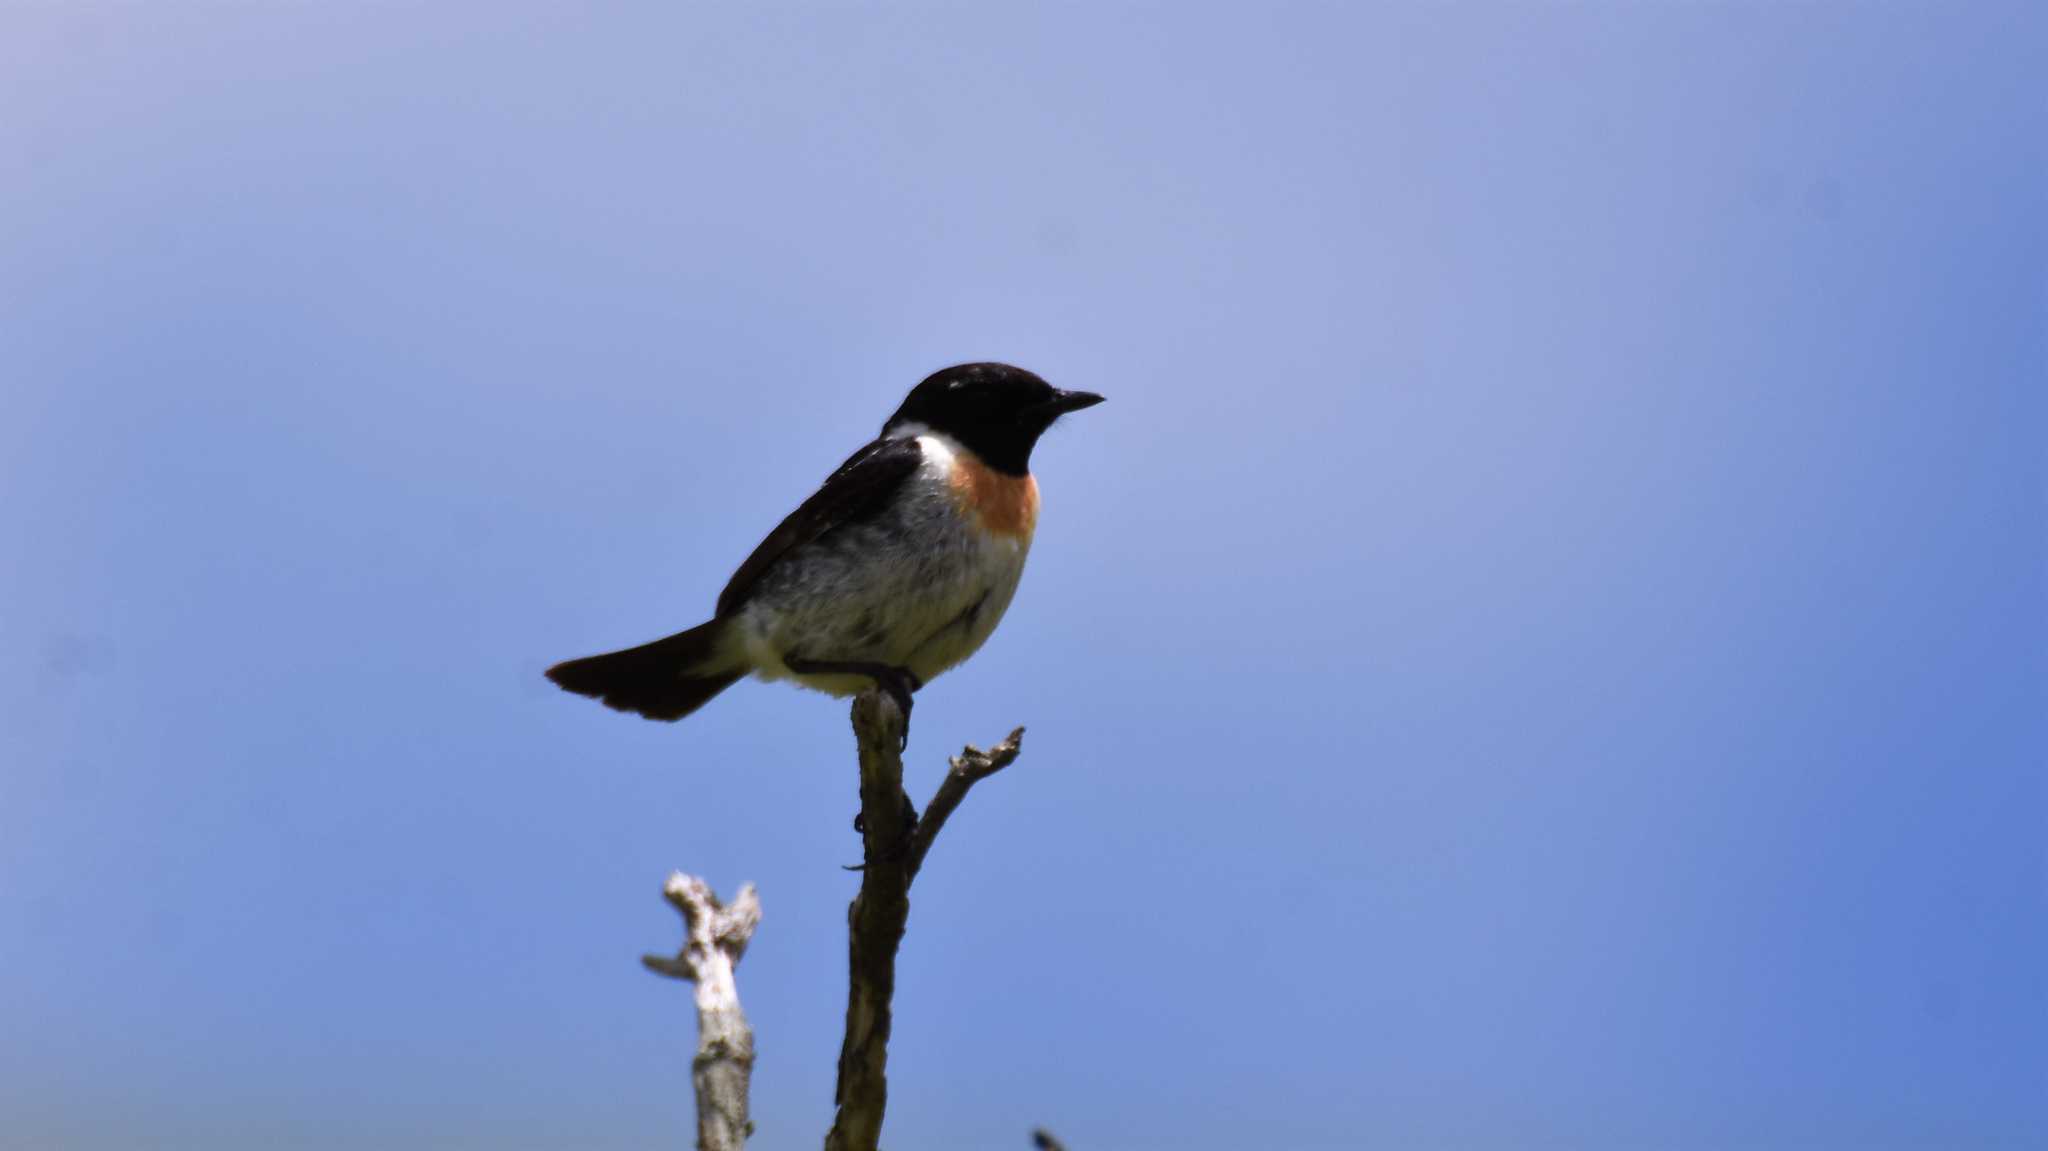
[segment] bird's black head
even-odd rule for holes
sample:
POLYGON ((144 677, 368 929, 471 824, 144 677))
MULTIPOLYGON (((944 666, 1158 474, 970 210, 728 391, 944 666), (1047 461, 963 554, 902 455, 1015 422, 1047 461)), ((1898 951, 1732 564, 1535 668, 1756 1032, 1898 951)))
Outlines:
POLYGON ((1040 435, 1062 415, 1102 402, 1102 395, 1057 389, 1032 372, 1002 363, 968 363, 939 370, 920 383, 885 425, 884 435, 898 433, 906 425, 920 424, 933 431, 948 434, 996 470, 1016 475, 1027 474, 1029 455, 1040 435))

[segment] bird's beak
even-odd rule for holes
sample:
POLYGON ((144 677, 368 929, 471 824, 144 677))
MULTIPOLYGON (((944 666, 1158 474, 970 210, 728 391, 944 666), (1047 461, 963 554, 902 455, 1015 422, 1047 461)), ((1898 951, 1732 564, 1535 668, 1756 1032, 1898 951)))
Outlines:
POLYGON ((1057 392, 1053 398, 1041 405, 1041 410, 1052 416, 1057 416, 1091 407, 1103 402, 1105 397, 1091 392, 1062 390, 1057 392))

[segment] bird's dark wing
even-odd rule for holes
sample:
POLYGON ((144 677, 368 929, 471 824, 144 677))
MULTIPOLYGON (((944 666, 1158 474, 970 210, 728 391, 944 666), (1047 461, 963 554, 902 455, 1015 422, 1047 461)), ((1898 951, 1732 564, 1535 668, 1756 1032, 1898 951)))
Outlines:
POLYGON ((856 453, 827 478, 818 490, 787 518, 753 551, 731 578, 717 602, 716 618, 726 618, 744 606, 764 574, 786 555, 839 526, 864 520, 879 511, 922 464, 922 449, 914 437, 875 440, 856 453))

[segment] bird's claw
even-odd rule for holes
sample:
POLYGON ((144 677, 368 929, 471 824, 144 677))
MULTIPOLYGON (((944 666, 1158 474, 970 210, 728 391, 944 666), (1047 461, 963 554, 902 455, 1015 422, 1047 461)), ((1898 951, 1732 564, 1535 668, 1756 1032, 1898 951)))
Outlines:
POLYGON ((899 753, 907 749, 908 744, 914 692, 923 685, 915 674, 904 668, 892 668, 887 674, 876 677, 877 686, 894 702, 902 718, 902 724, 899 753))

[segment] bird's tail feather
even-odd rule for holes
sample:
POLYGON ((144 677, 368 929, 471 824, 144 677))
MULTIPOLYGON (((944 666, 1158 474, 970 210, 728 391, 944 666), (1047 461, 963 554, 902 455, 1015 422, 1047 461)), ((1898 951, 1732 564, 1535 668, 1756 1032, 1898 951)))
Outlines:
POLYGON ((689 715, 744 675, 747 668, 733 655, 726 630, 730 621, 717 620, 638 647, 562 662, 547 670, 546 677, 567 691, 596 698, 609 707, 669 722, 689 715))

